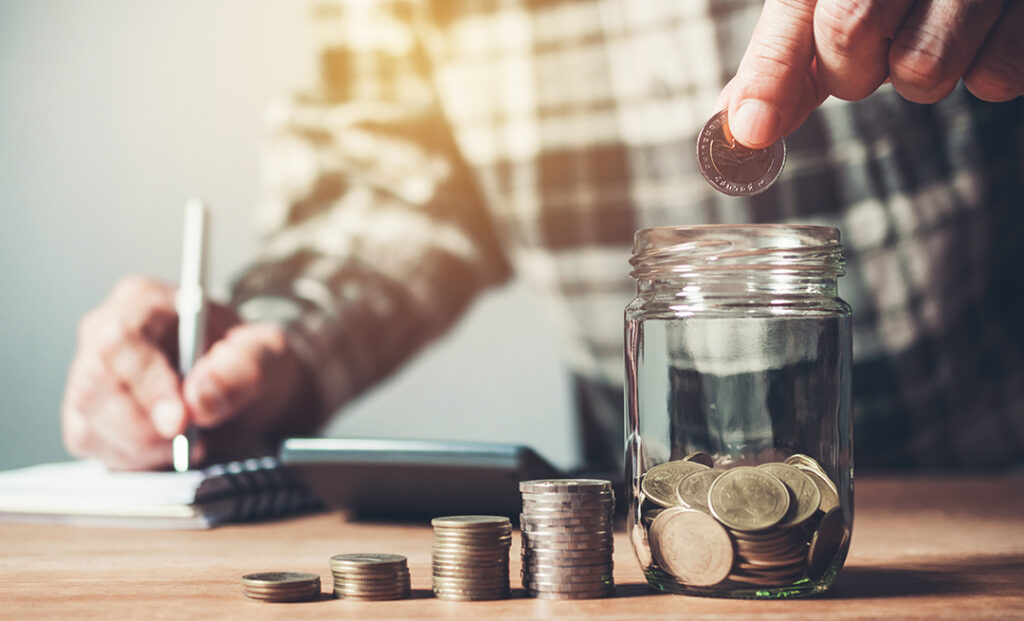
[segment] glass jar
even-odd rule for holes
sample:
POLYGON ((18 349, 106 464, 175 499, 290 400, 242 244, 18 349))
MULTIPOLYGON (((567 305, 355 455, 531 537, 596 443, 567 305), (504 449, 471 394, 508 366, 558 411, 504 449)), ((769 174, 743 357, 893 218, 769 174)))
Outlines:
POLYGON ((684 594, 747 598, 774 598, 814 594, 828 589, 846 559, 852 527, 851 308, 838 297, 837 278, 844 273, 839 231, 830 227, 775 225, 711 225, 647 229, 637 232, 631 262, 638 293, 626 309, 626 472, 629 535, 649 583, 659 590, 684 594))

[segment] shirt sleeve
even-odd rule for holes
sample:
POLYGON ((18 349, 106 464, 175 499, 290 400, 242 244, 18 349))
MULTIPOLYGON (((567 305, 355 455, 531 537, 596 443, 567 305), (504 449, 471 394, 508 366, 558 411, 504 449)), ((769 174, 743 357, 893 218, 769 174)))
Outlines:
POLYGON ((315 24, 326 41, 320 56, 321 84, 318 93, 277 100, 268 111, 269 139, 263 160, 263 201, 257 213, 262 244, 257 259, 232 284, 232 302, 246 321, 271 321, 284 325, 291 346, 317 387, 321 421, 347 400, 389 373, 426 343, 446 330, 479 292, 508 278, 510 269, 479 190, 456 149, 430 82, 429 63, 417 34, 420 10, 411 2, 321 2, 314 11, 315 24))

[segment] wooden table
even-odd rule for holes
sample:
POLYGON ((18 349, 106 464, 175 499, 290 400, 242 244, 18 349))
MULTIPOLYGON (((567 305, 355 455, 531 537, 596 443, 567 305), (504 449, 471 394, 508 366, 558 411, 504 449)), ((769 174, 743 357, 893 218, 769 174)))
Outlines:
MULTIPOLYGON (((874 618, 962 619, 967 618, 1024 618, 1024 478, 918 478, 857 480, 856 515, 851 554, 831 593, 811 599, 782 601, 740 601, 657 594, 647 589, 624 534, 616 538, 615 568, 618 596, 610 600, 548 601, 528 599, 516 588, 512 600, 466 603, 433 600, 430 591, 430 551, 432 534, 428 526, 352 522, 335 513, 270 523, 228 526, 204 532, 120 530, 0 523, 0 619, 47 618, 70 619, 265 619, 532 618, 593 619, 874 618), (300 604, 267 604, 244 599, 238 580, 243 573, 279 569, 319 572, 326 590, 330 588, 329 556, 354 551, 393 551, 409 557, 414 592, 411 600, 365 603, 328 599, 300 604)), ((518 554, 512 553, 512 575, 519 575, 518 554)))

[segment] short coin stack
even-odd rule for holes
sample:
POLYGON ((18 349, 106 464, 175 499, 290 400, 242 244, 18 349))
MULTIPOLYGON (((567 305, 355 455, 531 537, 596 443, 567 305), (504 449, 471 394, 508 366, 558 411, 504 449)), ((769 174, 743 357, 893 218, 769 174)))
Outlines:
POLYGON ((431 523, 434 529, 434 542, 432 551, 433 587, 435 596, 441 599, 462 601, 502 599, 510 596, 509 565, 509 552, 511 545, 511 522, 507 517, 497 516, 463 515, 434 518, 431 523))
POLYGON ((710 468, 710 454, 698 453, 681 460, 664 463, 650 469, 641 480, 641 519, 647 533, 632 533, 635 545, 649 542, 650 556, 642 547, 637 553, 688 586, 711 586, 727 580, 758 586, 784 586, 804 577, 820 579, 835 558, 847 533, 838 501, 837 488, 817 462, 806 455, 794 454, 782 462, 765 463, 756 467, 710 468))
POLYGON ((605 597, 614 594, 614 584, 612 571, 614 495, 609 481, 584 479, 525 481, 519 483, 523 501, 523 509, 520 519, 522 534, 522 580, 524 589, 533 597, 549 599, 579 599, 605 597))
POLYGON ((394 600, 408 598, 410 593, 410 576, 405 555, 378 553, 356 553, 331 556, 330 563, 334 581, 334 595, 341 599, 368 601, 394 600))
POLYGON ((244 575, 242 579, 243 592, 246 597, 257 600, 268 602, 289 602, 310 601, 319 599, 321 592, 320 576, 312 573, 288 572, 264 572, 244 575))

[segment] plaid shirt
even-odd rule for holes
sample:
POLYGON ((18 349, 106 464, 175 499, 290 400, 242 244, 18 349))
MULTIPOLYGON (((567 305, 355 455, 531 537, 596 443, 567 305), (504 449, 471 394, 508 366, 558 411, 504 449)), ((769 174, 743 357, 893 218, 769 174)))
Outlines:
POLYGON ((623 309, 635 291, 627 267, 632 234, 641 227, 705 223, 796 222, 838 226, 843 232, 849 269, 840 289, 854 311, 854 410, 857 466, 895 468, 1001 467, 1021 463, 1024 447, 1024 100, 998 105, 979 102, 961 88, 939 105, 923 106, 904 101, 888 86, 858 104, 830 100, 787 140, 788 164, 776 185, 756 198, 734 199, 715 192, 701 177, 695 159, 695 138, 723 84, 733 75, 761 8, 757 0, 680 1, 676 0, 408 0, 319 3, 314 12, 322 43, 320 91, 276 102, 269 112, 265 202, 258 215, 266 238, 260 258, 235 283, 234 301, 246 318, 286 323, 294 346, 316 379, 325 415, 397 367, 420 347, 449 328, 476 295, 516 273, 559 318, 568 364, 575 377, 590 463, 614 463, 622 453, 623 309))

